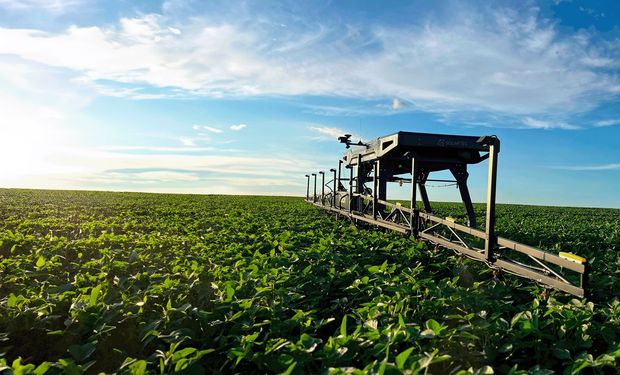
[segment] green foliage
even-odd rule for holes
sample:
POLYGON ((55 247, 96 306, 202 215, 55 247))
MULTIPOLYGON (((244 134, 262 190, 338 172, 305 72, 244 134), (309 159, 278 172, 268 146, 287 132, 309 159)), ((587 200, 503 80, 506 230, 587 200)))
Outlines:
MULTIPOLYGON (((617 293, 620 273, 620 211, 499 205, 497 229, 504 236, 554 251, 571 251, 590 259, 593 271, 590 284, 594 292, 589 299, 577 299, 558 293, 543 294, 540 287, 508 275, 496 281, 486 267, 393 233, 371 228, 361 229, 327 214, 296 198, 209 196, 13 190, 0 191, 0 374, 34 374, 119 372, 129 374, 162 373, 362 373, 545 374, 612 373, 620 359, 620 304, 617 293)), ((462 207, 454 204, 438 204, 437 212, 463 220, 462 207)))

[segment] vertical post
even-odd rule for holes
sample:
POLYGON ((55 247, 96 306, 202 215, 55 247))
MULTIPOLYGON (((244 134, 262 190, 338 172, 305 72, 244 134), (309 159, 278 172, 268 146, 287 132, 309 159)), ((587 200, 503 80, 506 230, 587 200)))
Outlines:
POLYGON ((353 198, 353 166, 348 164, 347 168, 349 168, 349 200, 348 198, 349 205, 348 209, 350 214, 352 212, 353 198))
POLYGON ((317 195, 316 192, 317 176, 315 173, 312 173, 312 176, 314 176, 314 190, 313 199, 313 203, 316 203, 316 199, 317 195))
POLYGON ((319 173, 320 173, 322 177, 322 181, 321 198, 321 204, 324 205, 325 201, 325 175, 324 171, 320 171, 319 173))
POLYGON ((489 154, 488 183, 487 196, 486 219, 486 225, 485 229, 486 233, 485 248, 485 259, 488 261, 492 261, 493 255, 493 251, 495 248, 497 239, 495 235, 495 216, 496 194, 497 161, 498 157, 498 144, 495 142, 490 142, 489 147, 489 154))
MULTIPOLYGON (((386 168, 387 163, 382 163, 378 159, 377 172, 377 178, 378 180, 376 189, 378 201, 379 200, 387 201, 387 177, 391 175, 391 171, 386 168)), ((378 216, 385 211, 385 205, 378 203, 377 206, 377 214, 378 216)))
POLYGON ((338 164, 337 177, 339 185, 341 181, 341 172, 342 162, 343 164, 342 160, 339 160, 338 164))
POLYGON ((358 195, 356 201, 356 211, 363 211, 364 207, 363 203, 363 199, 361 196, 364 192, 364 175, 365 177, 364 169, 362 165, 362 154, 360 153, 357 157, 357 165, 356 188, 356 192, 358 195))
POLYGON ((331 206, 335 208, 336 206, 336 201, 337 197, 336 196, 337 186, 336 173, 336 169, 330 169, 331 172, 333 172, 333 180, 332 199, 331 206))
POLYGON ((309 201, 309 191, 310 177, 309 175, 305 175, 306 178, 307 176, 307 188, 306 197, 306 201, 309 201))
MULTIPOLYGON (((338 165, 338 176, 337 174, 338 183, 337 187, 339 188, 341 184, 341 174, 342 160, 339 160, 338 165)), ((338 200, 338 208, 342 208, 340 204, 340 200, 338 200)))
POLYGON ((418 231, 419 227, 418 222, 419 216, 417 208, 416 197, 417 178, 417 174, 415 159, 416 158, 412 157, 411 162, 411 190, 410 205, 411 211, 410 216, 411 234, 416 237, 418 236, 418 231))
POLYGON ((376 160, 374 164, 373 171, 373 192, 372 196, 373 198, 372 206, 373 214, 373 219, 377 220, 378 198, 378 177, 379 160, 376 160))

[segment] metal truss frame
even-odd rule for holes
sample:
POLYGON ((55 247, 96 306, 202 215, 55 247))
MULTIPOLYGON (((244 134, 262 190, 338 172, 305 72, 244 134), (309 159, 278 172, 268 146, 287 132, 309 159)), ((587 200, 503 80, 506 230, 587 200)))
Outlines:
MULTIPOLYGON (((581 297, 585 296, 589 268, 585 259, 575 256, 562 256, 498 236, 495 231, 496 188, 499 141, 495 136, 477 138, 487 154, 470 164, 488 159, 488 176, 485 223, 484 230, 477 229, 466 184, 467 173, 462 164, 452 166, 450 160, 440 160, 441 166, 437 167, 437 157, 429 158, 414 152, 405 153, 405 158, 366 152, 350 152, 343 158, 347 163, 344 168, 349 170, 348 189, 341 183, 347 179, 342 176, 343 160, 339 160, 337 169, 330 169, 332 179, 325 182, 325 172, 321 171, 321 191, 317 192, 317 174, 306 175, 307 179, 306 201, 328 211, 347 217, 356 223, 361 222, 388 229, 423 240, 485 264, 494 270, 502 271, 532 280, 542 285, 581 297), (469 220, 468 225, 459 224, 454 219, 437 217, 433 214, 424 185, 428 177, 428 165, 433 165, 436 170, 450 169, 457 178, 469 220), (395 181, 411 184, 409 207, 387 200, 385 183, 395 181), (403 162, 409 162, 411 179, 396 176, 396 171, 382 170, 382 163, 394 163, 396 159, 402 169, 403 162), (418 209, 416 197, 419 189, 423 206, 418 209), (314 179, 313 195, 310 191, 311 175, 314 179), (461 180, 455 170, 463 172, 465 178, 461 180)), ((378 138, 378 144, 385 140, 378 138)), ((371 148, 364 144, 359 146, 371 148)), ((449 141, 451 136, 445 136, 449 141)))

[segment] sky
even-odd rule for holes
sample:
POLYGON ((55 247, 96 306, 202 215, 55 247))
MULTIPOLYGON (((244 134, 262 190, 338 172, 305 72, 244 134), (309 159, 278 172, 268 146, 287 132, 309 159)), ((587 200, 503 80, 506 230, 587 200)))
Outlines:
MULTIPOLYGON (((570 206, 620 207, 620 3, 616 1, 441 1, 202 1, 0 0, 0 187, 227 194, 305 195, 306 173, 333 168, 346 149, 335 139, 346 132, 365 141, 399 131, 498 136, 502 143, 498 171, 497 202, 570 206)), ((470 185, 473 201, 485 201, 486 163, 470 166, 470 185)), ((459 200, 458 189, 434 185, 428 190, 431 200, 459 200)), ((404 192, 390 186, 387 193, 398 199, 404 192)))

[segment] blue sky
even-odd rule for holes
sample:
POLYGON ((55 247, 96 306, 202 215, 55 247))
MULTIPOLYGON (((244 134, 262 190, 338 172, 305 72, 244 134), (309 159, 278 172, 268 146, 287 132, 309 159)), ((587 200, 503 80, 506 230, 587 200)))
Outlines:
MULTIPOLYGON (((620 3, 612 1, 484 2, 372 1, 172 1, 0 0, 0 186, 162 192, 297 195, 305 194, 305 172, 332 168, 345 149, 334 139, 344 132, 368 140, 400 130, 472 135, 495 134, 503 141, 499 167, 498 202, 554 205, 620 207, 620 27, 620 3)), ((472 166, 470 184, 474 201, 484 200, 486 165, 472 166)), ((434 200, 458 200, 457 189, 436 187, 428 192, 434 200)))

